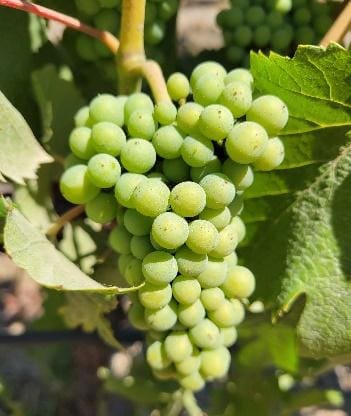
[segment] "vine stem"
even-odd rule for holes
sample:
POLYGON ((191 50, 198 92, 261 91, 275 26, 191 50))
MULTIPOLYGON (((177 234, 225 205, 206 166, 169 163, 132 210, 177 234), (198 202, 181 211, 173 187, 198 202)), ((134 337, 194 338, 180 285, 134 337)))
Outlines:
POLYGON ((37 15, 48 20, 52 20, 61 23, 65 26, 80 32, 84 33, 101 41, 113 54, 117 53, 119 46, 119 40, 108 31, 102 31, 85 24, 80 21, 80 20, 48 8, 23 0, 0 0, 0 6, 3 6, 20 10, 37 15))
POLYGON ((338 17, 320 42, 320 46, 327 47, 330 42, 340 42, 343 38, 349 28, 351 24, 351 2, 349 2, 344 8, 338 17))
POLYGON ((49 228, 45 234, 49 237, 55 237, 64 225, 77 217, 84 212, 84 205, 77 205, 72 208, 65 213, 56 220, 49 228))

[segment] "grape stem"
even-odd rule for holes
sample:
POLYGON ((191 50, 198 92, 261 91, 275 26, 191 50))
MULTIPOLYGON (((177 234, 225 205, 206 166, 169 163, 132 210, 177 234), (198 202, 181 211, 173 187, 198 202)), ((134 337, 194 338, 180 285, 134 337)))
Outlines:
POLYGON ((3 6, 20 10, 37 15, 48 20, 52 20, 61 23, 65 26, 80 32, 84 33, 101 41, 113 54, 117 53, 119 46, 119 40, 108 31, 102 31, 85 24, 80 21, 80 20, 48 8, 23 0, 0 0, 0 6, 3 6))
POLYGON ((84 212, 84 205, 77 205, 72 208, 66 212, 55 221, 49 228, 45 234, 49 237, 55 237, 64 225, 69 222, 76 218, 84 212))
POLYGON ((340 42, 348 30, 351 24, 351 2, 349 2, 344 8, 338 17, 320 42, 320 46, 327 47, 330 42, 340 42))
POLYGON ((156 61, 151 60, 147 60, 142 63, 140 69, 139 68, 140 73, 145 79, 148 83, 150 87, 152 93, 156 102, 171 101, 170 97, 168 93, 166 84, 161 67, 156 61))
POLYGON ((189 416, 202 416, 203 414, 202 410, 199 407, 193 393, 189 390, 184 390, 183 395, 183 404, 186 411, 188 412, 189 416))

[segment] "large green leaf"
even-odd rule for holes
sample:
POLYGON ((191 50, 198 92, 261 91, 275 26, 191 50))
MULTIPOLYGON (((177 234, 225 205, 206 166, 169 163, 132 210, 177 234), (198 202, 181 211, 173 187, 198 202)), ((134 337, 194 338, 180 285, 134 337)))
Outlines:
POLYGON ((24 179, 32 179, 36 177, 36 171, 41 164, 52 162, 53 159, 45 152, 36 140, 30 128, 23 117, 0 91, 0 171, 3 175, 20 184, 24 184, 24 179))

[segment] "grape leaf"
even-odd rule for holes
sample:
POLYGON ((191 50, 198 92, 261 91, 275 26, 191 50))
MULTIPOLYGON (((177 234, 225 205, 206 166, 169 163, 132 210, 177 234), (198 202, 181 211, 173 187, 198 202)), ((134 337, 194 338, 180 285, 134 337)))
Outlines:
POLYGON ((114 348, 120 349, 121 347, 120 343, 115 338, 110 323, 104 315, 105 314, 110 312, 117 307, 117 301, 115 297, 111 296, 106 296, 99 294, 75 293, 66 293, 66 304, 60 308, 59 312, 63 317, 68 327, 75 328, 81 326, 84 331, 89 332, 97 331, 101 338, 109 345, 114 348))
POLYGON ((1 150, 0 155, 0 170, 3 175, 20 184, 24 184, 24 179, 32 179, 36 177, 36 171, 41 164, 52 162, 53 159, 45 152, 36 140, 30 128, 23 117, 0 91, 0 146, 1 150))

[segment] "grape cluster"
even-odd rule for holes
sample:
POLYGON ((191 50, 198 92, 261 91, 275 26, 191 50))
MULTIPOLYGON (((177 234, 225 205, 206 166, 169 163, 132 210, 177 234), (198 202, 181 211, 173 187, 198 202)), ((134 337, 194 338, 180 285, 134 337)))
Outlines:
POLYGON ((147 361, 159 378, 175 377, 184 388, 196 391, 201 389, 206 381, 222 377, 227 373, 230 363, 229 347, 235 343, 237 336, 236 326, 244 319, 245 311, 243 305, 255 288, 255 277, 248 268, 238 265, 235 249, 245 236, 245 226, 239 215, 242 209, 242 193, 252 184, 254 177, 252 166, 259 171, 275 169, 284 159, 284 147, 277 135, 288 121, 288 109, 278 97, 267 95, 252 99, 253 79, 249 70, 236 69, 228 73, 219 63, 206 62, 194 68, 190 81, 181 73, 172 74, 167 81, 168 92, 174 103, 167 101, 154 104, 148 95, 141 92, 126 96, 99 95, 77 113, 75 120, 76 126, 68 139, 72 154, 66 159, 66 170, 61 177, 60 188, 64 197, 72 203, 84 204, 87 217, 98 223, 105 224, 117 219, 117 225, 109 233, 108 244, 119 254, 118 267, 129 286, 137 286, 145 282, 136 295, 131 295, 132 302, 128 315, 131 323, 137 328, 148 332, 147 361), (193 100, 188 102, 191 92, 193 100))
POLYGON ((292 53, 298 44, 315 44, 320 40, 332 24, 331 14, 333 9, 329 3, 312 0, 232 0, 230 9, 221 11, 217 17, 217 23, 222 28, 225 44, 225 52, 226 58, 230 64, 248 66, 249 51, 262 49, 267 51, 271 50, 288 55, 292 53))

